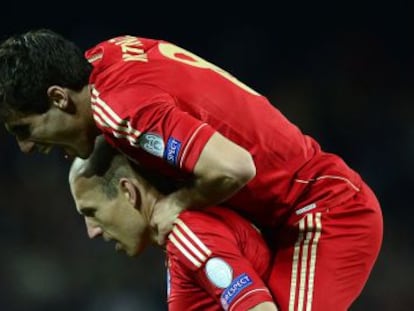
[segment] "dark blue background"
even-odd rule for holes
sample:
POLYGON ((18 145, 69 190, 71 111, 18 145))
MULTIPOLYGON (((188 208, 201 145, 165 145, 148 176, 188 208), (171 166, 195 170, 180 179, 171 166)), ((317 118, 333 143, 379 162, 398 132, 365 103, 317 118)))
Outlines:
MULTIPOLYGON (((78 43, 84 49, 113 36, 127 34, 164 39, 177 43, 222 67, 270 98, 272 102, 304 131, 318 139, 325 150, 338 153, 369 182, 378 195, 383 207, 385 226, 384 244, 379 260, 365 289, 352 310, 412 310, 414 299, 412 292, 414 269, 412 213, 414 136, 413 113, 413 25, 410 6, 401 2, 371 3, 334 2, 330 3, 270 3, 255 1, 241 3, 217 2, 115 2, 111 5, 86 1, 27 3, 23 1, 1 3, 0 38, 34 28, 52 28, 78 43)), ((0 310, 23 311, 73 310, 94 311, 165 310, 165 274, 161 250, 152 249, 136 260, 114 254, 113 245, 87 239, 82 220, 75 211, 67 183, 68 163, 56 153, 48 157, 40 155, 29 156, 21 154, 12 138, 0 129, 0 306, 0 310)))

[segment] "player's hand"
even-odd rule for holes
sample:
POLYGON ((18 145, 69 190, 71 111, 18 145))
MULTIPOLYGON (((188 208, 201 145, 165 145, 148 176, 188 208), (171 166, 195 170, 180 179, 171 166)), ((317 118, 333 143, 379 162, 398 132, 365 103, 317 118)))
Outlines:
POLYGON ((168 196, 158 201, 154 206, 154 209, 152 217, 151 224, 153 226, 157 229, 157 242, 160 246, 164 245, 167 237, 170 232, 171 232, 174 222, 182 210, 176 203, 175 205, 173 200, 168 196))

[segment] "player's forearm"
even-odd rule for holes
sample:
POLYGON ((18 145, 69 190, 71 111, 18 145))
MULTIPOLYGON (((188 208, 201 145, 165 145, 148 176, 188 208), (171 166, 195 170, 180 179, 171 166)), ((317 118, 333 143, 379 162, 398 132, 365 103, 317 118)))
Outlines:
POLYGON ((181 188, 157 201, 154 206, 151 221, 156 229, 157 233, 157 243, 162 246, 165 242, 165 238, 172 228, 172 224, 181 212, 190 208, 201 208, 218 204, 226 200, 232 196, 247 184, 256 175, 256 168, 251 154, 246 150, 234 143, 230 141, 219 133, 214 133, 205 146, 194 168, 193 172, 195 177, 192 184, 181 188))
POLYGON ((249 311, 276 311, 278 310, 275 304, 271 302, 263 302, 248 310, 249 311))
POLYGON ((176 204, 183 207, 185 209, 190 207, 197 208, 218 204, 224 201, 232 196, 249 182, 255 176, 256 172, 255 164, 251 155, 248 151, 234 143, 218 133, 215 133, 206 144, 194 168, 195 179, 192 185, 181 189, 173 194, 176 204))
POLYGON ((182 211, 189 208, 201 208, 221 203, 239 191, 247 182, 247 180, 239 179, 230 176, 226 176, 218 176, 214 178, 198 178, 189 186, 184 187, 175 192, 170 194, 170 200, 177 206, 181 207, 182 211))

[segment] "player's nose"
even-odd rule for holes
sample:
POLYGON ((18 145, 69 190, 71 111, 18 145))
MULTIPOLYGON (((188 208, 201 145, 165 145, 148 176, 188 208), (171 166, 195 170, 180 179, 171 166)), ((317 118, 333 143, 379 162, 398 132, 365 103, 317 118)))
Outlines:
POLYGON ((20 149, 23 153, 30 153, 34 150, 35 146, 35 143, 30 141, 25 140, 21 140, 17 139, 17 142, 20 149))
POLYGON ((88 236, 91 240, 92 239, 98 236, 102 235, 103 231, 100 227, 95 226, 87 225, 87 230, 88 236))

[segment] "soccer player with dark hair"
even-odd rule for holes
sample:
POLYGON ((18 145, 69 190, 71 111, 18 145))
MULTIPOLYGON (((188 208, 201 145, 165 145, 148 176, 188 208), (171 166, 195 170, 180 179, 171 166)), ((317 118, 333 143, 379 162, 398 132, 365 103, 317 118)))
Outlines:
POLYGON ((29 152, 37 149, 46 153, 54 146, 60 146, 69 155, 87 158, 93 149, 94 138, 102 132, 107 141, 147 170, 154 171, 174 180, 186 181, 184 185, 157 202, 152 220, 156 226, 160 244, 165 239, 178 215, 184 210, 205 207, 219 204, 233 209, 246 217, 262 230, 274 248, 273 276, 269 284, 282 310, 347 310, 362 291, 378 255, 382 241, 382 214, 376 196, 358 173, 347 165, 341 157, 324 151, 315 139, 305 134, 263 96, 222 69, 194 54, 167 41, 130 36, 120 36, 100 43, 85 52, 85 58, 74 44, 48 29, 24 33, 8 39, 0 45, 0 113, 9 131, 14 134, 22 151, 29 152))

